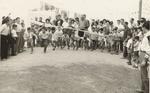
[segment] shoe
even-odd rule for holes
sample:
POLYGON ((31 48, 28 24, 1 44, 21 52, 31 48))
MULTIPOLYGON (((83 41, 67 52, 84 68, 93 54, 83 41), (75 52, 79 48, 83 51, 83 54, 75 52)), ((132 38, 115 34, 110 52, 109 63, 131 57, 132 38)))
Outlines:
POLYGON ((139 89, 138 90, 137 88, 136 93, 144 93, 144 91, 139 89))
POLYGON ((127 62, 128 65, 132 65, 131 62, 127 62))

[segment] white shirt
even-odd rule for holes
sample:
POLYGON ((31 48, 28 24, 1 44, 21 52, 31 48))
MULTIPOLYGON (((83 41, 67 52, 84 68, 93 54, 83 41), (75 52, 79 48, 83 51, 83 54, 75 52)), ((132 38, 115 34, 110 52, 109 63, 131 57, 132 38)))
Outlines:
POLYGON ((140 42, 138 40, 134 45, 134 51, 139 51, 139 46, 140 42))
POLYGON ((10 32, 9 30, 9 26, 8 26, 5 24, 4 24, 0 26, 0 34, 3 35, 7 36, 10 32))
POLYGON ((124 29, 124 26, 121 24, 117 26, 118 28, 118 30, 124 29))
POLYGON ((13 29, 11 32, 13 38, 14 37, 18 37, 16 32, 17 31, 13 29))
POLYGON ((44 34, 42 31, 39 33, 39 36, 43 39, 48 39, 50 34, 47 30, 44 34))
POLYGON ((146 33, 145 33, 142 41, 140 46, 140 50, 148 52, 150 52, 150 45, 147 37, 150 36, 150 31, 146 33))
POLYGON ((130 28, 136 27, 136 23, 132 23, 132 25, 130 22, 129 27, 130 28))
POLYGON ((16 22, 17 28, 16 32, 21 32, 21 25, 17 23, 16 22))
POLYGON ((51 24, 49 23, 45 23, 45 27, 51 27, 51 24))
POLYGON ((132 42, 133 44, 133 39, 131 39, 133 38, 129 39, 126 46, 127 48, 131 48, 132 42))
POLYGON ((63 25, 63 27, 68 27, 69 24, 66 22, 64 22, 63 25))
POLYGON ((91 32, 91 38, 92 40, 96 40, 98 36, 98 33, 94 31, 95 32, 91 32))

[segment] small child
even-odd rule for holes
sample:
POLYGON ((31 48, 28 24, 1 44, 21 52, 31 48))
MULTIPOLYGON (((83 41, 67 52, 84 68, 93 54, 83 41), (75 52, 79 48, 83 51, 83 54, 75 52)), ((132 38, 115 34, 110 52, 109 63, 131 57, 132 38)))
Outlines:
POLYGON ((12 27, 11 36, 12 34, 12 44, 11 49, 12 47, 11 55, 14 56, 16 55, 16 49, 17 47, 16 46, 17 36, 18 38, 17 34, 16 29, 17 31, 17 25, 14 24, 12 27))
POLYGON ((59 47, 60 45, 62 49, 62 34, 63 36, 62 27, 60 26, 58 26, 55 32, 52 33, 52 39, 53 45, 52 43, 53 47, 53 50, 55 50, 57 46, 59 47))
POLYGON ((96 31, 92 31, 91 36, 91 40, 92 40, 91 44, 91 48, 92 50, 96 50, 97 46, 98 34, 96 31))
POLYGON ((70 39, 68 34, 66 33, 64 33, 62 37, 62 41, 63 49, 66 45, 67 46, 69 50, 70 46, 70 44, 69 46, 70 42, 70 39))
POLYGON ((127 46, 126 44, 128 55, 128 65, 131 65, 131 61, 133 49, 133 41, 132 34, 130 34, 126 37, 129 38, 127 42, 127 46))
POLYGON ((44 53, 46 53, 47 47, 49 43, 49 38, 50 34, 48 30, 47 32, 47 30, 44 26, 41 30, 41 32, 39 34, 40 40, 41 38, 44 48, 44 53))
POLYGON ((103 29, 101 29, 98 34, 99 34, 98 41, 98 46, 101 50, 102 48, 102 52, 103 50, 105 41, 104 43, 104 36, 103 29))
POLYGON ((31 50, 30 54, 34 53, 33 52, 33 46, 34 48, 33 41, 33 36, 35 36, 36 38, 36 36, 33 32, 29 26, 27 29, 27 33, 25 35, 28 47, 32 49, 31 50))
POLYGON ((138 62, 139 54, 139 50, 138 50, 140 42, 139 37, 140 36, 136 36, 134 37, 133 46, 133 64, 132 62, 133 67, 137 68, 138 67, 138 63, 140 62, 138 62))

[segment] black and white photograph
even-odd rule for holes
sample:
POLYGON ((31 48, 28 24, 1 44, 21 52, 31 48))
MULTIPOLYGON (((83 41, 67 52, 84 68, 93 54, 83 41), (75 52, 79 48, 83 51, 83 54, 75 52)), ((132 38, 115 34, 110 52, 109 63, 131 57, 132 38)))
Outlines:
POLYGON ((0 0, 0 93, 150 93, 149 89, 150 69, 150 0, 0 0))

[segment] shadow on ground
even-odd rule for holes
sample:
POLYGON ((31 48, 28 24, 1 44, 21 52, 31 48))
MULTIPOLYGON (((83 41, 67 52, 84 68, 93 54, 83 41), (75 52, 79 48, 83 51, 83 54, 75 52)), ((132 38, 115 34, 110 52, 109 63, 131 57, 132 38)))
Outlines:
POLYGON ((115 66, 103 64, 94 65, 80 64, 73 64, 71 65, 62 67, 46 66, 48 65, 43 66, 39 66, 33 67, 29 69, 18 71, 13 71, 5 72, 7 71, 0 72, 0 93, 135 93, 135 89, 139 88, 140 83, 139 80, 139 72, 135 70, 119 66, 115 66))

